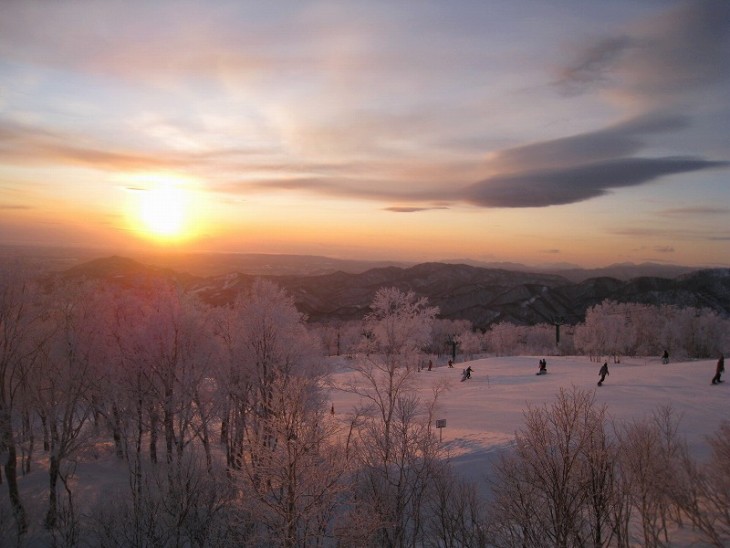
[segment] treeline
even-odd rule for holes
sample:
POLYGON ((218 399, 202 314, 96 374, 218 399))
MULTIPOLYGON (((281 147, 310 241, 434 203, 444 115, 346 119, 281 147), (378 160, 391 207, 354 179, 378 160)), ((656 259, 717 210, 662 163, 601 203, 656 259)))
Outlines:
MULTIPOLYGON (((587 310, 585 322, 574 324, 539 324, 530 326, 501 322, 494 324, 483 333, 474 329, 468 320, 435 320, 430 341, 423 349, 436 356, 452 355, 453 350, 462 359, 471 359, 480 355, 508 356, 513 355, 585 355, 595 359, 612 356, 616 362, 623 356, 661 356, 665 350, 675 359, 699 359, 716 358, 730 343, 730 318, 724 317, 711 309, 686 308, 606 301, 587 310)), ((339 324, 317 325, 314 329, 322 341, 326 352, 333 355, 349 354, 357 351, 357 345, 362 328, 361 321, 339 324)))
MULTIPOLYGON (((723 466, 695 463, 675 436, 672 421, 664 420, 648 450, 630 435, 634 428, 654 428, 650 423, 607 429, 604 411, 596 409, 588 393, 560 394, 556 407, 528 414, 526 427, 517 437, 516 451, 502 460, 493 477, 494 499, 487 500, 452 471, 435 432, 433 415, 442 387, 423 399, 413 387, 418 368, 431 355, 483 340, 465 324, 442 322, 426 300, 390 287, 378 291, 369 314, 348 343, 354 375, 350 384, 335 387, 323 353, 321 330, 312 330, 286 293, 271 283, 260 281, 228 307, 212 308, 160 281, 145 280, 127 288, 76 282, 37 286, 29 274, 11 269, 0 272, 0 479, 7 496, 0 497, 0 545, 129 546, 545 546, 538 532, 549 526, 556 546, 650 544, 671 535, 671 523, 691 523, 700 538, 714 543, 728 540, 727 497, 730 480, 723 466), (91 455, 113 458, 125 479, 113 493, 96 493, 85 484, 79 465, 91 455), (650 448, 649 457, 672 471, 644 488, 617 455, 642 458, 650 448), (329 402, 329 390, 348 390, 361 402, 352 412, 335 414, 329 402), (22 484, 45 475, 45 500, 27 496, 22 484), (541 483, 533 475, 547 465, 558 475, 541 483)), ((723 427, 711 443, 718 460, 730 449, 730 427, 723 427)))

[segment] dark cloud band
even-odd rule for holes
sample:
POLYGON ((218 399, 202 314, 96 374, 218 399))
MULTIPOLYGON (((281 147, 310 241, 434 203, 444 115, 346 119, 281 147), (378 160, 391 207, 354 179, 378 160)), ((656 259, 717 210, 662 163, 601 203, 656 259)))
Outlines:
POLYGON ((603 195, 611 189, 640 185, 664 176, 716 168, 727 167, 730 163, 693 158, 669 157, 665 158, 625 158, 559 169, 537 171, 492 177, 465 188, 464 199, 473 204, 485 207, 544 207, 578 202, 603 195))

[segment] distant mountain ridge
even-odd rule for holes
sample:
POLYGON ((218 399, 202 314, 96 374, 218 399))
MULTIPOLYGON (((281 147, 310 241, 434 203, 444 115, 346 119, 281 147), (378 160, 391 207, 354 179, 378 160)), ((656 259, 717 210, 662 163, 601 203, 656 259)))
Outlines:
POLYGON ((257 277, 269 279, 285 289, 292 297, 298 309, 313 321, 323 322, 361 319, 367 312, 377 290, 382 287, 394 287, 428 297, 430 304, 440 307, 440 317, 452 319, 469 319, 476 327, 485 328, 496 322, 507 321, 518 324, 552 323, 558 321, 572 324, 582 321, 587 309, 605 300, 686 307, 709 308, 724 316, 730 316, 730 269, 708 269, 685 273, 675 278, 643 276, 625 280, 604 276, 574 282, 558 274, 475 267, 466 264, 424 263, 405 268, 392 266, 371 269, 358 273, 336 272, 311 276, 289 275, 256 275, 237 273, 205 277, 179 273, 171 269, 148 266, 136 261, 118 256, 88 262, 60 273, 65 278, 86 278, 113 283, 132 283, 136 280, 160 278, 173 282, 211 304, 222 305, 230 303, 240 291, 247 289, 257 277))
MULTIPOLYGON (((165 268, 202 277, 215 276, 238 272, 253 275, 284 275, 307 276, 330 274, 336 272, 361 273, 371 269, 391 266, 406 268, 421 264, 413 261, 340 259, 325 256, 311 255, 219 252, 138 252, 128 251, 125 256, 151 267, 165 268)), ((431 261, 446 264, 464 264, 480 268, 559 275, 573 282, 580 282, 593 277, 611 277, 626 281, 636 277, 649 276, 672 278, 695 271, 702 268, 669 264, 649 263, 620 263, 598 268, 583 268, 567 263, 553 263, 540 266, 532 266, 511 262, 487 262, 465 258, 431 261)), ((0 261, 7 262, 18 260, 44 271, 56 271, 81 265, 94 259, 112 253, 96 248, 24 246, 0 245, 0 261)))

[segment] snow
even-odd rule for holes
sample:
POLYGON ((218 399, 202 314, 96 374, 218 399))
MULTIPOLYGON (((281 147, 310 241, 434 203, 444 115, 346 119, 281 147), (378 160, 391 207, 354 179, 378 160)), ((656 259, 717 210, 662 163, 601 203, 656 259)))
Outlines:
MULTIPOLYGON (((487 494, 490 467, 496 457, 513 443, 515 433, 523 425, 523 412, 529 406, 550 405, 561 388, 576 388, 595 391, 596 404, 606 404, 609 415, 620 421, 644 418, 662 406, 669 405, 681 418, 678 433, 687 440, 693 456, 703 459, 710 453, 704 438, 716 431, 722 421, 728 419, 730 382, 712 387, 710 381, 715 371, 716 360, 686 361, 663 365, 659 358, 626 358, 614 365, 610 359, 593 362, 586 357, 546 357, 548 374, 537 376, 539 355, 515 357, 493 357, 458 363, 450 369, 445 362, 434 360, 434 370, 414 373, 415 386, 425 399, 430 397, 435 384, 446 384, 447 390, 440 395, 436 419, 446 419, 446 427, 441 430, 443 448, 456 473, 477 483, 482 494, 487 494), (598 371, 603 361, 608 361, 610 373, 602 387, 597 387, 598 371), (460 382, 462 372, 469 365, 473 370, 471 379, 460 382)), ((78 455, 73 488, 80 512, 85 512, 125 490, 128 470, 114 455, 110 442, 101 442, 78 455)), ((48 478, 44 454, 38 450, 32 474, 19 477, 21 494, 29 511, 32 524, 41 523, 46 504, 48 478)), ((335 390, 330 393, 336 417, 346 423, 350 412, 358 403, 357 395, 335 390)), ((332 359, 337 370, 334 374, 334 384, 344 385, 355 373, 348 369, 348 359, 332 359)), ((43 531, 36 527, 27 540, 28 546, 47 546, 43 531)), ((0 508, 7 503, 7 497, 1 497, 0 508)))
MULTIPOLYGON (((439 397, 437 419, 446 419, 446 426, 441 432, 444 447, 456 472, 472 478, 486 478, 490 462, 514 441, 514 433, 522 427, 524 410, 529 406, 551 405, 561 388, 570 389, 574 387, 595 392, 596 404, 606 404, 609 415, 620 422, 647 417, 662 406, 670 405, 680 419, 679 434, 686 439, 694 456, 703 460, 710 454, 705 438, 716 431, 722 421, 728 419, 728 403, 730 384, 712 386, 710 381, 715 371, 716 360, 691 361, 662 364, 659 358, 623 358, 619 364, 613 364, 611 359, 592 362, 586 357, 546 357, 548 374, 537 376, 539 356, 493 357, 458 363, 452 368, 440 363, 430 371, 416 373, 416 386, 424 398, 430 398, 433 384, 447 382, 449 389, 439 397), (604 361, 608 362, 610 372, 602 387, 597 387, 598 370, 604 361), (473 370, 471 379, 460 383, 462 371, 469 364, 473 370)), ((346 421, 347 413, 357 404, 357 396, 336 391, 331 394, 337 415, 346 421)), ((343 369, 335 374, 336 383, 345 383, 353 373, 343 369)))

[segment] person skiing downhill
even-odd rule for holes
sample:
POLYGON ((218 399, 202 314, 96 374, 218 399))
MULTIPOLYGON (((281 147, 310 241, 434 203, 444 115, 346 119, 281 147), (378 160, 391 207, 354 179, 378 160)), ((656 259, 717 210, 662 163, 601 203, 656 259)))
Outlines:
POLYGON ((464 381, 471 378, 471 375, 472 369, 469 365, 467 368, 463 370, 463 373, 461 381, 463 382, 464 381))
POLYGON ((599 374, 601 378, 597 384, 599 385, 597 386, 602 386, 603 381, 604 383, 605 377, 610 374, 609 373, 607 362, 604 362, 603 366, 599 369, 599 374))
POLYGON ((712 380, 712 385, 725 382, 721 380, 721 375, 724 371, 724 355, 721 353, 716 366, 716 371, 715 375, 712 380))

